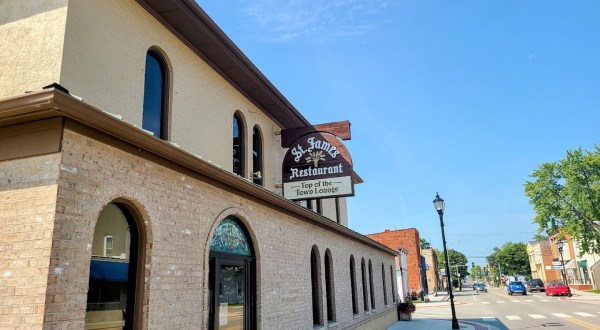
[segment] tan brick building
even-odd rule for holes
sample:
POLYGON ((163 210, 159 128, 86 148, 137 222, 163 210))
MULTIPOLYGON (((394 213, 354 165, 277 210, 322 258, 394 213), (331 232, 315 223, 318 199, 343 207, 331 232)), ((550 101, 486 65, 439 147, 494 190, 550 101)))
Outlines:
POLYGON ((553 269, 553 255, 549 240, 542 241, 530 241, 527 245, 527 250, 532 276, 532 278, 542 280, 544 284, 561 280, 561 276, 559 271, 553 269))
POLYGON ((440 280, 438 268, 438 257, 435 251, 431 248, 421 248, 421 254, 425 259, 426 279, 427 281, 428 293, 432 294, 440 290, 440 280))
POLYGON ((391 230, 387 229, 381 233, 376 233, 365 235, 368 237, 394 250, 404 249, 408 252, 406 257, 407 261, 409 294, 413 291, 417 292, 417 293, 423 289, 421 283, 421 271, 422 267, 419 231, 415 228, 407 228, 409 229, 391 230))
POLYGON ((307 120, 294 108, 192 0, 89 1, 85 0, 0 1, 0 62, 3 68, 0 81, 0 328, 47 329, 200 329, 229 327, 233 329, 304 329, 316 327, 383 329, 396 320, 395 251, 347 228, 346 199, 334 198, 296 203, 281 197, 281 161, 287 149, 280 147, 281 129, 310 126, 307 120))

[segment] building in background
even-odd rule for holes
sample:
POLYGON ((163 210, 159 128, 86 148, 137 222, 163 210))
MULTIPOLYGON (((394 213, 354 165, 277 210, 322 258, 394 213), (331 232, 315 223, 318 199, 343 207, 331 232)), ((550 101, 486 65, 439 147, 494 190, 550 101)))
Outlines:
POLYGON ((527 252, 532 275, 532 278, 537 279, 541 279, 545 284, 549 282, 558 281, 562 280, 559 272, 557 276, 557 271, 553 267, 553 259, 552 250, 550 246, 550 241, 547 240, 543 241, 530 241, 527 245, 527 252))
MULTIPOLYGON (((308 201, 293 201, 282 197, 282 160, 288 149, 281 146, 284 130, 314 128, 249 60, 193 0, 133 0, 111 1, 51 0, 47 1, 0 1, 0 64, 0 225, 0 262, 2 266, 0 328, 89 329, 115 328, 138 329, 217 329, 226 326, 238 329, 385 328, 397 320, 395 264, 396 251, 348 229, 345 197, 324 197, 308 201)), ((360 184, 361 178, 353 172, 351 181, 360 184)))
MULTIPOLYGON (((563 243, 562 258, 566 272, 567 280, 572 288, 580 290, 590 290, 599 287, 598 278, 600 275, 600 255, 596 254, 582 253, 574 240, 568 235, 563 235, 559 232, 549 237, 549 241, 552 249, 552 253, 555 261, 561 261, 561 255, 557 247, 557 242, 560 241, 563 243)), ((559 270, 559 276, 561 276, 559 270)))
POLYGON ((441 290, 440 285, 440 280, 438 268, 438 256, 432 248, 421 248, 421 254, 424 258, 425 262, 426 280, 427 285, 429 294, 433 294, 441 290))
POLYGON ((423 290, 421 278, 421 273, 422 265, 421 261, 420 242, 419 231, 415 228, 407 228, 409 229, 391 230, 387 229, 383 232, 379 233, 367 234, 366 236, 396 251, 403 249, 407 251, 408 284, 408 293, 412 295, 412 292, 418 293, 423 290))

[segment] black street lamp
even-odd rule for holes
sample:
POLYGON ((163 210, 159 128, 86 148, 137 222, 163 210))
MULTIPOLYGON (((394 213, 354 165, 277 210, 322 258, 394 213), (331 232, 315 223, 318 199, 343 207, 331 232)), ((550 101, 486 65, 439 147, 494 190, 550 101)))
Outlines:
POLYGON ((566 273, 563 256, 563 248, 564 244, 562 240, 557 240, 556 243, 556 245, 558 249, 560 255, 562 268, 562 276, 566 286, 567 286, 568 292, 568 296, 570 297, 572 296, 568 282, 566 277, 566 273))
POLYGON ((435 208, 439 215, 442 235, 444 253, 445 261, 445 266, 447 277, 447 283, 450 297, 452 317, 452 329, 460 329, 456 315, 455 309, 452 289, 450 267, 449 260, 447 251, 446 244, 444 229, 443 216, 445 205, 444 200, 440 198, 438 193, 436 193, 436 197, 434 201, 433 201, 435 208))

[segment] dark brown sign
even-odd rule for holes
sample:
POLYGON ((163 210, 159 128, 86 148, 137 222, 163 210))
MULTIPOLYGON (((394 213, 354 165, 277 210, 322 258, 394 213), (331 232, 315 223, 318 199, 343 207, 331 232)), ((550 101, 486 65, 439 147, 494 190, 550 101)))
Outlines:
POLYGON ((286 198, 294 200, 334 197, 350 196, 354 195, 352 176, 353 172, 351 156, 345 146, 335 135, 325 132, 313 132, 300 137, 290 144, 283 162, 283 191, 286 198))

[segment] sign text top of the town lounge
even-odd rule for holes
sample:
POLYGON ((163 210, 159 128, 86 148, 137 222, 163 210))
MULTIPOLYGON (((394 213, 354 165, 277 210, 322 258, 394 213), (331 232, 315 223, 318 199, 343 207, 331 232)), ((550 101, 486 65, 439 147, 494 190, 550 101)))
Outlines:
POLYGON ((286 198, 294 200, 349 196, 354 195, 352 176, 353 171, 351 158, 345 146, 335 135, 325 132, 313 132, 297 138, 290 146, 284 158, 283 167, 283 193, 286 198))

